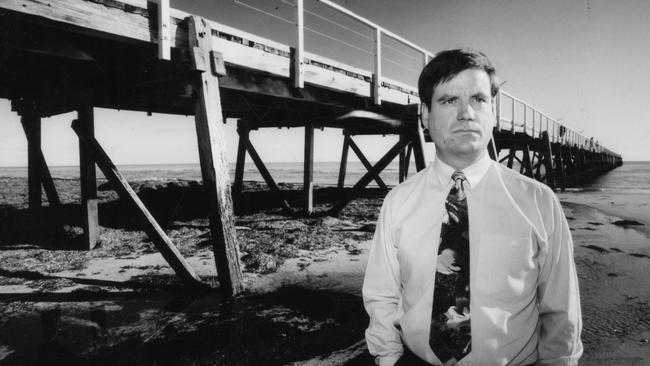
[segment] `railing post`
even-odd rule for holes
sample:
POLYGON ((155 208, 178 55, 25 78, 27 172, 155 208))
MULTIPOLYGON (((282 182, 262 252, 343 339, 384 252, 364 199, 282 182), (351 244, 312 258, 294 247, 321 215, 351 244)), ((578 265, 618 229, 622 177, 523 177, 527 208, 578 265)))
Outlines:
POLYGON ((523 130, 525 136, 527 133, 527 115, 528 107, 526 103, 524 103, 523 106, 524 110, 523 119, 523 130))
POLYGON ((558 142, 558 141, 561 137, 562 136, 558 136, 558 134, 556 130, 557 125, 555 120, 553 120, 552 123, 552 133, 553 131, 552 138, 552 142, 558 142))
POLYGON ((373 85, 372 96, 375 104, 377 105, 381 104, 380 87, 381 89, 381 71, 382 67, 381 62, 381 28, 375 28, 376 33, 375 40, 375 58, 374 62, 373 85))
POLYGON ((537 113, 537 112, 534 108, 533 111, 533 117, 531 133, 531 137, 535 138, 535 121, 537 113))
POLYGON ((171 58, 171 46, 170 13, 170 5, 169 0, 157 0, 158 28, 158 48, 159 52, 158 55, 159 59, 170 60, 171 58))
POLYGON ((501 103, 502 95, 501 91, 499 91, 496 97, 496 123, 497 131, 499 131, 501 130, 500 126, 501 116, 501 103))
POLYGON ((296 0, 296 33, 294 57, 292 61, 294 65, 294 87, 299 88, 304 88, 304 74, 303 70, 304 58, 304 0, 296 0))
POLYGON ((548 116, 544 116, 546 119, 546 133, 548 133, 548 116))
POLYGON ((515 117, 516 105, 516 101, 513 96, 512 101, 512 106, 511 125, 511 132, 514 133, 515 131, 515 117))

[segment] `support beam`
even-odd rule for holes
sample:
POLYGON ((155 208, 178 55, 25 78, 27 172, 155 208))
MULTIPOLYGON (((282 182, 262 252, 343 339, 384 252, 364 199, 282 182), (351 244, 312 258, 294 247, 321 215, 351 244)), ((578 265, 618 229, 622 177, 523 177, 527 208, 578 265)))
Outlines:
POLYGON ((542 144, 543 164, 544 164, 546 173, 545 176, 546 183, 552 188, 556 188, 556 183, 555 176, 556 178, 555 170, 553 164, 553 154, 551 145, 547 131, 543 131, 541 144, 542 144))
POLYGON ((248 129, 246 132, 246 145, 245 147, 258 170, 267 184, 271 191, 278 193, 281 201, 281 205, 285 211, 290 212, 292 211, 291 207, 287 200, 283 196, 282 198, 283 193, 282 192, 272 177, 269 171, 266 167, 261 158, 252 144, 248 138, 248 129))
MULTIPOLYGON (((45 191, 48 202, 51 207, 59 207, 61 204, 59 197, 43 153, 41 150, 39 158, 40 172, 42 182, 42 186, 45 191)), ((29 126, 26 125, 24 119, 21 119, 21 123, 26 137, 29 142, 29 126)))
POLYGON ((112 183, 121 199, 130 203, 141 216, 145 231, 156 247, 181 279, 188 284, 198 286, 205 286, 176 248, 136 194, 112 162, 97 140, 92 137, 86 136, 79 120, 75 120, 72 124, 72 128, 78 136, 83 145, 84 143, 86 151, 90 153, 92 158, 100 168, 108 180, 112 183))
POLYGON ((507 166, 508 168, 512 169, 516 152, 516 149, 511 145, 509 149, 509 152, 507 166))
POLYGON ((498 150, 497 150, 494 138, 491 138, 488 144, 488 153, 491 159, 495 161, 498 161, 498 150))
MULTIPOLYGON (((346 137, 350 146, 361 162, 368 171, 372 170, 373 166, 368 160, 360 149, 349 135, 346 135, 346 137)), ((373 178, 380 188, 384 189, 388 189, 386 185, 378 174, 373 178)))
POLYGON ((239 136, 237 156, 235 174, 235 180, 234 184, 233 193, 238 194, 242 192, 243 188, 243 181, 245 165, 247 147, 249 143, 249 139, 250 129, 244 122, 238 121, 237 128, 237 132, 239 136))
POLYGON ((169 0, 157 0, 158 28, 158 55, 159 59, 167 60, 171 60, 171 33, 170 4, 169 0))
POLYGON ((350 145, 348 135, 344 135, 344 139, 343 143, 341 160, 339 174, 338 183, 337 187, 340 189, 344 188, 346 174, 348 155, 350 145))
POLYGON ((295 48, 292 49, 291 59, 293 70, 292 76, 294 88, 304 88, 304 69, 303 65, 304 57, 304 0, 296 0, 296 12, 295 17, 296 21, 295 42, 295 48))
POLYGON ((310 125, 306 125, 305 128, 304 151, 304 173, 303 178, 304 210, 307 215, 311 215, 313 212, 313 161, 314 139, 314 127, 310 125))
POLYGON ((42 206, 42 193, 41 186, 42 178, 41 159, 42 155, 41 144, 41 118, 32 107, 24 112, 21 118, 24 127, 27 132, 28 150, 28 202, 30 210, 39 210, 42 206))
POLYGON ((330 211, 330 215, 336 215, 349 203, 352 198, 358 195, 360 191, 366 187, 368 183, 374 179, 374 177, 378 176, 380 172, 384 170, 394 159, 406 146, 405 142, 400 140, 367 172, 353 187, 351 193, 346 195, 338 202, 334 205, 330 211))
POLYGON ((209 59, 212 49, 212 32, 205 19, 195 16, 187 17, 189 44, 194 68, 197 72, 193 87, 196 98, 195 113, 195 122, 203 182, 207 195, 207 204, 210 223, 211 237, 219 280, 222 290, 231 295, 237 295, 244 291, 242 274, 236 236, 230 183, 228 173, 228 165, 225 140, 218 78, 210 72, 211 68, 200 68, 209 64, 209 59))
POLYGON ((382 51, 381 38, 382 32, 380 28, 376 28, 375 31, 374 66, 372 78, 373 82, 372 87, 372 94, 373 100, 376 105, 381 105, 381 95, 382 73, 382 51))
MULTIPOLYGON (((406 178, 405 168, 406 162, 406 152, 407 151, 403 150, 399 152, 398 173, 398 179, 399 183, 403 182, 406 178)), ((401 132, 399 136, 400 140, 406 140, 406 136, 402 133, 401 132)))
POLYGON ((407 147, 406 158, 405 156, 404 176, 406 180, 408 178, 410 163, 411 158, 413 150, 413 143, 410 143, 407 147))
POLYGON ((416 123, 416 134, 413 140, 412 147, 413 145, 413 153, 417 171, 420 171, 426 168, 427 164, 426 165, 426 160, 424 154, 424 146, 425 144, 424 131, 423 127, 421 123, 416 123))
POLYGON ((529 146, 528 144, 524 144, 523 151, 523 160, 522 164, 523 170, 523 174, 531 178, 533 178, 533 172, 532 157, 529 146))
MULTIPOLYGON (((98 209, 97 188, 95 163, 87 145, 82 143, 80 137, 79 146, 80 172, 81 198, 81 206, 84 249, 92 249, 96 246, 99 239, 99 230, 98 209)), ((84 136, 89 139, 94 139, 94 114, 93 107, 89 105, 84 105, 78 109, 78 126, 84 136)))

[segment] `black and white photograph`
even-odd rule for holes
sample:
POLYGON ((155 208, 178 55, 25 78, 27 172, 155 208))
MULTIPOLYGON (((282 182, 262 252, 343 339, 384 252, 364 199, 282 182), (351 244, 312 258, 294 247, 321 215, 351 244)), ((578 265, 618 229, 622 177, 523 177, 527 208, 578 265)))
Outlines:
POLYGON ((650 66, 650 1, 631 0, 0 0, 0 366, 62 365, 493 366, 650 366, 650 66))

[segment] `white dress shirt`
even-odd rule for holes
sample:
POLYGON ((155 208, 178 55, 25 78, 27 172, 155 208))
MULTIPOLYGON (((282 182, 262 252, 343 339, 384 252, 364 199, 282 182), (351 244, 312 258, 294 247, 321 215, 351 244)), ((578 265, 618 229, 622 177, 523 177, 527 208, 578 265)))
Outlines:
MULTIPOLYGON (((470 243, 470 285, 471 351, 458 365, 576 365, 583 349, 580 337, 582 323, 577 279, 573 255, 573 245, 568 225, 559 202, 552 190, 543 184, 513 171, 489 159, 487 155, 463 171, 469 184, 466 188, 470 243)), ((387 196, 382 207, 369 256, 363 287, 364 304, 370 317, 366 338, 370 353, 377 356, 381 366, 393 365, 403 353, 403 344, 421 358, 434 365, 443 365, 429 347, 429 335, 440 231, 445 199, 452 186, 451 176, 454 169, 437 159, 432 165, 393 189, 387 196)))

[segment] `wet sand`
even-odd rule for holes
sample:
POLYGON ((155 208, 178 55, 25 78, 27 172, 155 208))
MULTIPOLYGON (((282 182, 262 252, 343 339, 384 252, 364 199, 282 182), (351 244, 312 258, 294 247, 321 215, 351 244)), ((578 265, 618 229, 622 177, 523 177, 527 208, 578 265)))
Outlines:
MULTIPOLYGON (((80 241, 78 186, 75 180, 55 180, 64 206, 56 212, 45 211, 38 221, 27 213, 25 179, 0 178, 0 341, 0 364, 25 365, 56 362, 85 365, 119 364, 314 365, 372 365, 362 338, 367 321, 359 295, 369 246, 383 193, 377 189, 354 201, 337 217, 302 217, 288 215, 273 207, 278 198, 260 191, 262 184, 247 182, 245 194, 235 199, 237 231, 248 293, 234 302, 223 298, 217 290, 201 293, 187 292, 144 234, 137 229, 137 222, 109 190, 100 191, 101 246, 90 252, 73 249, 80 241)), ((574 237, 583 308, 585 353, 582 365, 647 365, 650 358, 650 222, 649 197, 590 193, 559 193, 574 237)), ((214 287, 218 287, 199 185, 192 182, 139 182, 134 186, 197 273, 214 287)), ((317 211, 322 212, 331 204, 334 192, 331 188, 316 191, 317 211)), ((291 201, 298 195, 298 186, 282 185, 291 201)))

